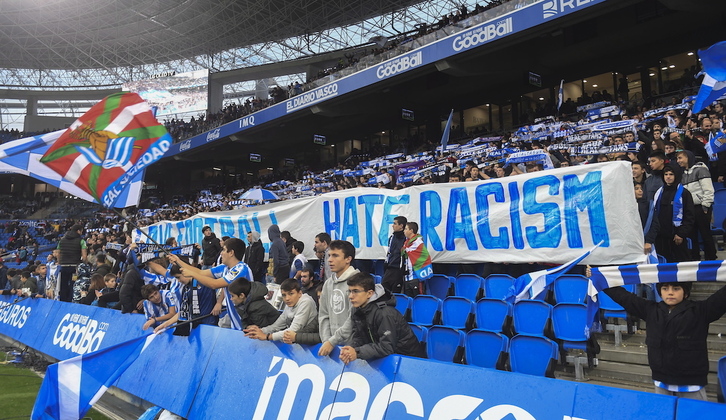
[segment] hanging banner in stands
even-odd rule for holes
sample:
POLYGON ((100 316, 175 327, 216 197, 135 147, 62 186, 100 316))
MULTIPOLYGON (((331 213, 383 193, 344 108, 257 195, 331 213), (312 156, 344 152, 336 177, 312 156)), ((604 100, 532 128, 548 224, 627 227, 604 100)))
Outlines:
MULTIPOLYGON (((240 210, 200 214, 182 221, 165 221, 145 228, 150 236, 161 243, 173 235, 181 244, 201 243, 203 226, 209 225, 218 237, 225 236, 244 238, 249 231, 260 232, 264 243, 268 242, 266 231, 273 223, 307 244, 312 244, 317 233, 328 232, 332 238, 350 241, 357 249, 356 259, 384 259, 394 217, 401 215, 417 224, 435 263, 540 262, 565 263, 602 241, 602 245, 583 262, 600 265, 639 262, 643 257, 641 236, 632 234, 641 230, 635 197, 628 193, 632 188, 632 173, 628 162, 619 162, 585 165, 477 182, 415 186, 398 190, 356 188, 313 197, 296 199, 240 210)), ((313 258, 312 246, 305 248, 306 257, 313 258)), ((138 231, 136 241, 147 241, 138 231)))
MULTIPOLYGON (((340 361, 337 347, 328 358, 317 356, 319 345, 310 347, 249 339, 240 331, 202 325, 192 331, 189 337, 174 336, 169 332, 163 333, 149 344, 149 348, 136 359, 114 385, 132 395, 186 418, 273 420, 278 419, 431 419, 592 420, 608 417, 615 400, 619 406, 616 418, 626 420, 652 419, 677 420, 695 418, 714 419, 726 417, 726 405, 563 380, 395 355, 368 362, 357 360, 345 366, 340 361), (242 356, 245 363, 235 363, 242 356)), ((49 325, 73 317, 80 305, 46 300, 31 317, 50 318, 49 325)), ((126 341, 144 334, 135 318, 110 309, 98 309, 94 317, 106 319, 109 325, 128 324, 130 330, 120 341, 126 341)), ((47 336, 27 344, 42 352, 64 359, 47 336)), ((20 340, 16 330, 1 332, 10 338, 20 340)), ((111 346, 110 329, 100 348, 111 346)), ((0 307, 11 302, 8 296, 1 296, 0 307)))
POLYGON ((555 19, 600 3, 606 0, 542 0, 511 11, 404 54, 313 89, 238 120, 223 125, 213 130, 172 145, 166 156, 171 156, 259 125, 328 100, 436 62, 497 40, 515 33, 521 32, 555 19))

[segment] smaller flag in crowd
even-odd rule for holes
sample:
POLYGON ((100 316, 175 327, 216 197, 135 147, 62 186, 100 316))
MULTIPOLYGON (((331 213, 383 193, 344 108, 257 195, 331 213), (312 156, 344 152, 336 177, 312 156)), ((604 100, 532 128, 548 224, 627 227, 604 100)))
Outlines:
POLYGON ((715 101, 720 99, 726 96, 726 40, 715 44, 704 50, 699 50, 698 54, 703 68, 704 79, 698 93, 693 109, 694 112, 699 112, 715 101))

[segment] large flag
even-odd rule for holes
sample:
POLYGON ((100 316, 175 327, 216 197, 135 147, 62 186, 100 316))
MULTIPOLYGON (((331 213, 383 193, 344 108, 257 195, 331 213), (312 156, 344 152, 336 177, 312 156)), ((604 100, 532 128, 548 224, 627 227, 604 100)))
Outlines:
POLYGON ((61 420, 83 418, 89 409, 138 357, 147 347, 157 334, 143 336, 90 353, 74 357, 49 366, 36 399, 31 416, 32 420, 49 419, 61 420))
POLYGON ((703 67, 704 79, 698 93, 696 100, 692 109, 694 113, 699 112, 708 106, 713 102, 726 96, 726 40, 715 44, 704 50, 700 50, 698 54, 703 67))
MULTIPOLYGON (((39 160, 48 149, 60 136, 64 130, 58 131, 37 136, 20 139, 0 145, 0 171, 17 173, 33 177, 83 199, 90 201, 95 201, 91 196, 74 184, 65 180, 58 174, 50 168, 40 163, 39 160)), ((140 179, 135 183, 138 184, 135 202, 138 202, 138 195, 142 189, 140 179)))
POLYGON ((153 115, 148 104, 135 93, 118 93, 109 96, 94 106, 66 130, 14 141, 0 146, 0 169, 32 176, 86 200, 96 202, 108 207, 125 207, 138 204, 144 169, 162 157, 173 141, 163 125, 159 123, 153 115))
POLYGON ((451 127, 452 123, 454 110, 452 109, 449 116, 441 138, 441 145, 442 153, 445 152, 447 147, 450 136, 451 127))
POLYGON ((549 269, 542 270, 522 275, 516 279, 514 284, 510 289, 508 294, 504 299, 513 304, 523 299, 542 299, 545 292, 550 285, 559 277, 565 274, 581 261, 588 256, 598 247, 602 244, 602 241, 582 255, 565 264, 549 269))

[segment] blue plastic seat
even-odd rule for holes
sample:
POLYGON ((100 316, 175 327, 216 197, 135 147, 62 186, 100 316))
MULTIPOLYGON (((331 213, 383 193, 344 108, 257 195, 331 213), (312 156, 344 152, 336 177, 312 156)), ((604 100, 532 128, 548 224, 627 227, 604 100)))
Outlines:
POLYGON ((503 369, 505 365, 508 356, 509 340, 507 336, 496 332, 475 329, 470 331, 466 334, 465 345, 466 364, 487 368, 498 369, 503 369))
POLYGON ((449 294, 450 289, 452 285, 452 279, 448 276, 441 274, 434 274, 433 276, 425 281, 426 287, 426 293, 430 295, 434 296, 440 299, 446 298, 449 294))
MULTIPOLYGON (((606 293, 598 293, 599 306, 602 313, 603 317, 608 318, 615 318, 628 319, 629 317, 627 313, 623 307, 617 303, 612 300, 606 293)), ((635 293, 635 285, 627 285, 623 286, 628 292, 635 293)))
POLYGON ((394 293, 393 295, 396 299, 396 308, 406 319, 410 319, 411 315, 411 311, 412 303, 413 299, 407 295, 398 293, 394 293))
POLYGON ((504 274, 491 274, 484 280, 485 292, 485 297, 489 298, 502 299, 508 294, 510 289, 515 281, 514 277, 504 274))
POLYGON ((372 260, 372 268, 373 274, 381 276, 384 274, 385 268, 385 261, 383 260, 372 260))
POLYGON ((411 314, 412 322, 424 326, 430 326, 434 324, 440 314, 442 306, 442 301, 434 296, 426 295, 419 295, 412 299, 411 314))
POLYGON ((726 217, 726 189, 715 190, 714 196, 713 211, 713 221, 711 227, 711 235, 718 235, 722 236, 722 240, 726 241, 726 232, 723 228, 726 217))
POLYGON ((483 296, 483 278, 475 274, 461 274, 456 279, 454 285, 454 292, 456 296, 466 297, 472 301, 476 301, 483 296))
POLYGON ((454 328, 467 330, 471 329, 474 321, 475 307, 474 303, 467 298, 455 296, 451 296, 443 300, 442 307, 442 324, 454 328))
POLYGON ((581 275, 563 275, 554 280, 554 289, 555 301, 558 303, 586 303, 586 299, 588 290, 589 280, 585 277, 581 275))
POLYGON ((409 325, 419 341, 420 342, 425 344, 428 340, 428 328, 423 326, 411 323, 409 323, 409 325))
POLYGON ((465 334, 460 330, 439 325, 430 327, 428 333, 427 350, 428 358, 447 362, 460 363, 462 358, 465 339, 465 334))
POLYGON ((523 334, 519 334, 510 340, 510 346, 509 350, 510 364, 512 371, 531 375, 553 377, 554 367, 557 361, 558 347, 555 342, 547 338, 539 336, 531 336, 523 334))
POLYGON ((508 335, 510 331, 512 312, 512 305, 505 301, 498 299, 481 298, 476 304, 476 328, 489 331, 498 332, 502 332, 508 335))
POLYGON ((587 316, 587 306, 584 304, 569 304, 565 303, 555 305, 553 309, 553 316, 552 316, 555 338, 562 341, 562 345, 564 350, 573 349, 588 350, 588 338, 586 335, 586 328, 590 327, 589 323, 593 320, 588 321, 587 316))
POLYGON ((535 300, 522 300, 513 305, 513 315, 514 329, 516 334, 524 334, 545 337, 549 332, 552 315, 552 306, 546 302, 535 300))
POLYGON ((375 275, 375 274, 371 276, 375 279, 374 280, 375 284, 381 284, 382 278, 382 276, 380 275, 375 275))

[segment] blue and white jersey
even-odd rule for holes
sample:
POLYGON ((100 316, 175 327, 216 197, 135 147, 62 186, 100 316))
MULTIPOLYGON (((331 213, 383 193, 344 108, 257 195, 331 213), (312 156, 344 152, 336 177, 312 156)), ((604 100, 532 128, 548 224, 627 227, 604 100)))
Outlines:
POLYGON ((183 292, 184 284, 172 276, 169 282, 169 286, 168 290, 173 293, 178 302, 183 302, 183 292))
POLYGON ((175 295, 171 292, 167 290, 160 290, 159 292, 161 295, 161 300, 159 304, 155 304, 147 300, 143 301, 144 310, 147 318, 157 318, 168 314, 171 307, 177 307, 177 301, 175 295))
POLYGON ((142 269, 139 272, 145 284, 151 284, 159 286, 166 284, 170 281, 168 277, 164 275, 159 275, 149 271, 142 269))
MULTIPOLYGON (((214 278, 222 278, 229 284, 238 278, 245 278, 250 281, 254 281, 252 273, 248 265, 241 261, 237 264, 230 268, 224 265, 219 265, 210 269, 211 272, 214 278)), ((225 298, 227 307, 227 311, 231 321, 231 329, 242 330, 241 318, 235 309, 235 306, 231 299, 231 295, 225 287, 225 298)))

